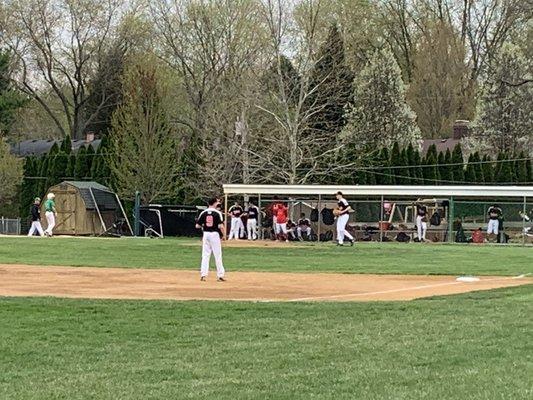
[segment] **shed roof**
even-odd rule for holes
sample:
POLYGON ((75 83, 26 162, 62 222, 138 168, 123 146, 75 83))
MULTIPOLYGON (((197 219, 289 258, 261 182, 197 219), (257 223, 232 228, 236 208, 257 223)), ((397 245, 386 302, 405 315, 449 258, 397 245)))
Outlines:
POLYGON ((85 204, 87 210, 95 210, 97 205, 101 211, 106 210, 116 210, 119 206, 115 195, 113 191, 105 186, 93 181, 64 181, 59 185, 66 184, 72 186, 78 189, 81 196, 85 204))

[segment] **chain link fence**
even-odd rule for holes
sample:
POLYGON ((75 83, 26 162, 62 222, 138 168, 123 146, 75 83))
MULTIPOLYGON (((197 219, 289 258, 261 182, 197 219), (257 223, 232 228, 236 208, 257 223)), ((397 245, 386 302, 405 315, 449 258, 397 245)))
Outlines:
MULTIPOLYGON (((402 197, 393 198, 369 197, 365 198, 345 196, 354 210, 350 215, 348 230, 359 241, 389 242, 396 241, 418 241, 417 218, 417 204, 423 204, 427 209, 427 241, 438 243, 472 242, 474 232, 480 229, 485 242, 529 245, 533 245, 533 199, 501 198, 488 199, 460 198, 449 197, 443 198, 432 198, 402 197), (488 209, 496 204, 503 212, 499 223, 500 231, 498 235, 487 235, 488 209), (457 237, 460 227, 465 237, 457 237)), ((310 218, 313 240, 329 241, 336 239, 336 223, 331 217, 327 217, 337 205, 334 199, 319 199, 287 197, 282 199, 289 207, 289 217, 296 227, 300 218, 310 218)), ((268 210, 271 203, 276 201, 270 197, 261 200, 263 238, 271 238, 271 216, 268 210)))
POLYGON ((3 235, 20 235, 21 233, 21 222, 20 218, 15 219, 11 219, 2 217, 0 219, 0 234, 3 235))

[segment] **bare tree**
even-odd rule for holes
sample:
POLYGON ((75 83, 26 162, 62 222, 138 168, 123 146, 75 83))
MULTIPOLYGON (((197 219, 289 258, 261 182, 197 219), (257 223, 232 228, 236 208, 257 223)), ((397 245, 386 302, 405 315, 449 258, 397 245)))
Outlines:
POLYGON ((263 49, 265 45, 265 27, 259 16, 259 2, 255 0, 222 1, 210 0, 201 1, 185 0, 155 0, 150 3, 151 11, 162 46, 162 58, 183 78, 179 92, 185 105, 183 113, 176 117, 176 121, 189 128, 190 134, 186 143, 189 163, 194 166, 189 171, 192 193, 206 195, 206 189, 216 191, 222 182, 236 182, 251 179, 247 156, 241 149, 247 145, 245 136, 237 135, 235 124, 239 119, 249 131, 248 117, 250 110, 250 104, 256 93, 256 81, 252 70, 264 68, 263 49))
POLYGON ((107 46, 116 22, 120 15, 120 0, 18 0, 8 2, 7 11, 7 31, 2 38, 2 43, 12 50, 20 67, 20 72, 15 78, 18 88, 37 101, 52 119, 62 136, 69 134, 78 139, 108 100, 107 96, 102 97, 99 105, 87 116, 85 106, 90 96, 88 85, 90 78, 105 57, 107 46), (53 94, 59 101, 60 109, 52 108, 44 93, 53 94))

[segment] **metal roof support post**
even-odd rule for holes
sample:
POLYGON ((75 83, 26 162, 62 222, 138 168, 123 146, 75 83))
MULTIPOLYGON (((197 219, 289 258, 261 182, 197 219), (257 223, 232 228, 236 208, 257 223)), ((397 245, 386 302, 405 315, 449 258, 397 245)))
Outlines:
POLYGON ((525 224, 526 220, 527 204, 527 198, 525 195, 523 198, 523 205, 522 224, 522 234, 523 238, 522 245, 525 246, 526 242, 526 235, 525 224))
POLYGON ((117 194, 115 192, 115 196, 119 205, 120 208, 126 220, 126 222, 132 236, 134 235, 134 233, 131 226, 128 218, 123 207, 119 198, 117 194))
POLYGON ((321 196, 319 193, 318 198, 318 202, 317 206, 318 212, 318 222, 317 220, 318 228, 318 233, 317 242, 320 242, 321 228, 321 196))
POLYGON ((93 193, 92 188, 89 188, 89 192, 90 192, 92 198, 95 205, 95 208, 97 212, 101 222, 103 230, 103 234, 104 233, 108 230, 107 229, 102 216, 100 212, 99 207, 97 203, 93 193))
POLYGON ((454 198, 452 195, 450 198, 449 207, 449 211, 448 230, 448 241, 453 244, 453 231, 454 211, 454 198))
POLYGON ((262 210, 261 205, 262 203, 261 194, 258 194, 258 206, 259 210, 258 217, 258 224, 257 228, 259 231, 259 239, 262 240, 263 240, 263 235, 264 233, 262 227, 262 210))
POLYGON ((381 201, 380 216, 380 220, 381 222, 379 223, 380 231, 380 242, 383 242, 383 228, 384 208, 384 197, 385 196, 381 195, 381 201))
POLYGON ((227 221, 228 215, 228 194, 225 194, 224 207, 225 211, 224 212, 224 222, 225 220, 224 227, 224 236, 223 234, 224 240, 227 240, 227 236, 228 220, 227 221))

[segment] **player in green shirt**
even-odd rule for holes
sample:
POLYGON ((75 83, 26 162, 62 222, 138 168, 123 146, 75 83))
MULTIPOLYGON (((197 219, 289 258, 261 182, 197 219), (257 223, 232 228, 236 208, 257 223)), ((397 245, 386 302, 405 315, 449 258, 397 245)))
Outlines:
POLYGON ((45 214, 48 226, 44 233, 46 236, 51 237, 53 236, 53 229, 55 225, 55 218, 57 214, 55 206, 55 196, 53 193, 49 193, 46 200, 44 205, 45 207, 45 214))

